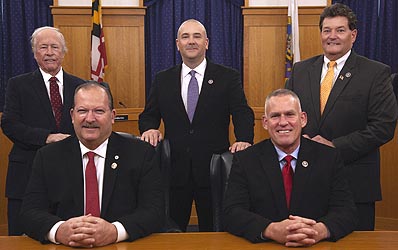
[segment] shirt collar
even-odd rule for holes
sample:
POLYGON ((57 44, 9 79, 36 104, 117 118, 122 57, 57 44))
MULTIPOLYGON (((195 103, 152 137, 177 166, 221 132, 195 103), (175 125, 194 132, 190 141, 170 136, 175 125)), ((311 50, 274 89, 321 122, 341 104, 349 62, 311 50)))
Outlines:
MULTIPOLYGON (((283 160, 288 154, 284 152, 274 145, 275 148, 278 155, 278 160, 279 162, 283 160)), ((298 154, 300 146, 299 144, 298 147, 290 154, 289 155, 293 156, 295 158, 293 159, 298 159, 298 154)))
POLYGON ((92 150, 89 149, 85 146, 79 141, 81 151, 82 159, 87 152, 91 151, 93 152, 97 155, 103 158, 107 157, 106 156, 107 146, 109 139, 108 137, 101 145, 99 145, 96 149, 92 150))
MULTIPOLYGON (((63 85, 63 70, 61 66, 61 69, 59 71, 55 76, 60 84, 61 85, 63 85)), ((51 74, 44 72, 39 66, 39 69, 42 75, 45 82, 48 82, 52 76, 51 74)))
POLYGON ((186 77, 191 71, 191 70, 195 70, 197 74, 201 74, 199 75, 204 76, 205 71, 207 63, 206 58, 204 58, 204 59, 196 68, 192 69, 188 67, 185 63, 182 63, 182 77, 186 77))
MULTIPOLYGON (((338 70, 342 70, 341 69, 344 65, 346 61, 350 55, 351 54, 351 50, 350 49, 347 53, 335 61, 336 63, 336 67, 338 70)), ((324 57, 324 64, 323 64, 326 69, 328 68, 328 64, 330 61, 325 55, 324 57)))

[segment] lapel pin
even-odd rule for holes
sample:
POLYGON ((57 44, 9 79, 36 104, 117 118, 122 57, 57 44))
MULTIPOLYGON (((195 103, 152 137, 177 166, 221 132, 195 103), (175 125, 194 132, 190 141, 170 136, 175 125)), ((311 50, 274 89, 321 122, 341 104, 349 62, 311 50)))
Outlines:
POLYGON ((114 169, 118 168, 117 167, 117 162, 116 164, 115 162, 111 164, 111 168, 114 169))
POLYGON ((308 164, 309 165, 307 161, 303 161, 302 164, 302 166, 306 168, 307 166, 308 168, 308 164))
POLYGON ((210 85, 214 83, 214 82, 211 78, 209 81, 208 79, 208 84, 210 84, 210 85))
POLYGON ((349 78, 350 76, 351 78, 351 73, 349 72, 348 72, 344 75, 349 78))
POLYGON ((344 78, 343 74, 342 76, 341 74, 339 77, 340 80, 343 80, 344 78))
POLYGON ((114 160, 116 160, 120 159, 119 158, 118 154, 117 156, 116 154, 114 158, 116 159, 114 160))

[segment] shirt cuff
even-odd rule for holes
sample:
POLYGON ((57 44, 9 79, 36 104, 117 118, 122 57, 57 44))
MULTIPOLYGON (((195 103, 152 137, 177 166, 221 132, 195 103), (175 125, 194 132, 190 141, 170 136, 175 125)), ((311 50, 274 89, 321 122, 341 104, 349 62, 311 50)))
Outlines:
POLYGON ((120 242, 125 240, 129 238, 129 236, 123 225, 119 222, 116 221, 116 222, 111 223, 116 227, 117 231, 117 241, 115 242, 120 242))
POLYGON ((56 233, 60 225, 66 221, 60 221, 56 223, 50 230, 47 235, 47 240, 48 240, 53 243, 57 244, 61 244, 55 240, 56 233))

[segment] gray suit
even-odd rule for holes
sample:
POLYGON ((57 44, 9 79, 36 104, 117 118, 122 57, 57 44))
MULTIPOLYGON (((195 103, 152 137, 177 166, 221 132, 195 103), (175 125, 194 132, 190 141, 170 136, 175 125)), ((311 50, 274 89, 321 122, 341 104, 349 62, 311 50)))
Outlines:
MULTIPOLYGON (((308 123, 302 132, 312 137, 318 134, 331 141, 341 153, 346 166, 349 184, 354 196, 354 200, 358 203, 370 203, 381 200, 380 169, 380 158, 379 147, 393 138, 398 114, 396 101, 391 84, 390 68, 383 64, 358 55, 352 51, 334 84, 322 116, 320 115, 319 100, 321 71, 323 63, 323 55, 317 56, 295 64, 293 68, 292 75, 287 83, 286 88, 293 90, 300 98, 303 111, 308 113, 308 123)), ((363 217, 365 221, 370 214, 363 217)))

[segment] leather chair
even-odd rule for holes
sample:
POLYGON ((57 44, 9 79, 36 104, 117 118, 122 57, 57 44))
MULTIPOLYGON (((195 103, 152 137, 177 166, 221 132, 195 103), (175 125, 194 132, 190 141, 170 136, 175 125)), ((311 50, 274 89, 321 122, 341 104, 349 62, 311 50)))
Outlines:
POLYGON ((232 165, 233 156, 231 152, 227 151, 222 154, 213 154, 210 164, 210 177, 212 197, 213 215, 213 231, 218 232, 224 231, 222 220, 223 218, 223 203, 224 195, 227 185, 228 179, 232 165))
MULTIPOLYGON (((160 163, 160 168, 162 176, 162 183, 164 188, 165 210, 165 225, 162 231, 163 232, 171 233, 175 233, 182 232, 176 223, 170 218, 169 205, 169 198, 170 180, 171 162, 170 145, 168 139, 163 139, 155 148, 156 156, 160 163)), ((140 140, 140 136, 136 136, 128 133, 122 132, 116 132, 120 135, 124 137, 136 140, 140 140)))

